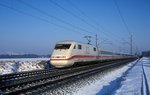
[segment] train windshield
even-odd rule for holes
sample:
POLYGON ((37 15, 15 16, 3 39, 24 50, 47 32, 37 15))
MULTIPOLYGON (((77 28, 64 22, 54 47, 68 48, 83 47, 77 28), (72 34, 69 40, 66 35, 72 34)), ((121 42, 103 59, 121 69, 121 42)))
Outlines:
POLYGON ((72 44, 56 44, 55 49, 69 49, 71 45, 72 44))

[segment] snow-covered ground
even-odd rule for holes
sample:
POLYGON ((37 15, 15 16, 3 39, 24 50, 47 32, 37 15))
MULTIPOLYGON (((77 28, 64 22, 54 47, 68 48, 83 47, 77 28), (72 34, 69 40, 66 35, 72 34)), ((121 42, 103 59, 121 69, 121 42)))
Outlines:
POLYGON ((5 59, 0 59, 0 61, 35 61, 40 60, 38 61, 45 60, 49 60, 51 58, 3 58, 5 59))
POLYGON ((123 77, 123 81, 121 83, 121 87, 113 94, 118 95, 150 95, 150 88, 149 90, 150 84, 150 58, 147 58, 145 57, 143 58, 128 72, 126 76, 123 77), (149 85, 148 86, 148 87, 145 86, 149 85))
POLYGON ((49 90, 51 91, 46 91, 46 92, 42 94, 45 95, 75 95, 110 95, 116 91, 120 85, 122 78, 122 76, 138 61, 133 61, 135 62, 132 62, 127 65, 117 67, 109 69, 110 70, 106 70, 101 72, 88 77, 83 78, 79 80, 72 82, 69 83, 59 87, 57 89, 49 90))
MULTIPOLYGON (((128 65, 117 67, 104 71, 101 72, 97 74, 95 74, 89 77, 86 77, 76 81, 68 83, 57 88, 46 92, 42 94, 45 95, 89 95, 150 95, 149 92, 150 92, 149 88, 150 82, 150 58, 142 57, 138 62, 137 60, 128 64, 128 65)), ((4 61, 0 61, 0 74, 16 72, 39 69, 43 69, 43 66, 36 64, 41 62, 41 60, 29 60, 31 61, 25 60, 18 61, 12 60, 6 60, 4 61)))
POLYGON ((87 85, 81 88, 76 92, 75 91, 74 95, 86 95, 84 94, 89 95, 110 95, 116 90, 119 85, 119 81, 120 83, 121 78, 126 71, 133 66, 136 62, 135 60, 134 62, 132 62, 127 65, 120 68, 114 69, 114 70, 104 74, 102 77, 98 77, 100 78, 94 81, 94 82, 89 85, 87 85))
POLYGON ((19 72, 27 71, 36 70, 44 69, 46 64, 45 65, 44 61, 48 61, 50 59, 48 58, 20 58, 16 59, 12 58, 13 59, 0 59, 0 75, 5 74, 19 72))
POLYGON ((93 82, 86 85, 77 90, 72 94, 77 95, 150 95, 150 58, 142 57, 136 64, 136 61, 132 62, 127 65, 109 72, 110 73, 105 73, 102 77, 100 76, 93 82))

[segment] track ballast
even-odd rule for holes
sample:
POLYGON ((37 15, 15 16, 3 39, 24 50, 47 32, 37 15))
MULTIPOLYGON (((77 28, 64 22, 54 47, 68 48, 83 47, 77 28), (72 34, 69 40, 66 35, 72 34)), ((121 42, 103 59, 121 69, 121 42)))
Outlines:
POLYGON ((35 94, 39 93, 38 94, 47 89, 50 89, 59 85, 65 82, 79 78, 83 77, 84 76, 88 75, 111 68, 112 67, 121 65, 132 61, 136 59, 127 59, 125 60, 120 60, 108 62, 105 62, 106 65, 102 65, 100 62, 100 64, 96 64, 84 66, 73 68, 57 69, 43 70, 28 72, 19 73, 11 74, 4 75, 0 77, 0 94, 20 94, 22 93, 35 94))

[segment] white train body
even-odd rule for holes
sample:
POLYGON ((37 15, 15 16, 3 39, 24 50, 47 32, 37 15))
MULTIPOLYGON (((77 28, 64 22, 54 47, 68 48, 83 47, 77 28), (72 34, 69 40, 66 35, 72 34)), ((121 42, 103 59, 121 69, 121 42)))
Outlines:
POLYGON ((80 43, 75 41, 65 41, 63 42, 58 42, 55 47, 51 56, 51 59, 50 60, 52 65, 56 67, 56 68, 60 68, 69 67, 75 64, 75 63, 94 62, 104 60, 108 60, 117 59, 126 58, 130 57, 126 55, 116 54, 108 51, 100 50, 99 50, 95 47, 91 45, 87 44, 80 43))

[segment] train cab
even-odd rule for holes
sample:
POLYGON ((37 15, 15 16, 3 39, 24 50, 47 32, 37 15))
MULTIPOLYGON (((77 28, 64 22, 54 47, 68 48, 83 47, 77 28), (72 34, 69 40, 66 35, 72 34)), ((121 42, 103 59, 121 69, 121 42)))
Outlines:
POLYGON ((68 67, 72 65, 73 65, 74 62, 70 61, 71 57, 70 58, 72 51, 72 50, 74 47, 74 43, 70 42, 58 42, 55 46, 50 60, 52 65, 53 65, 58 68, 68 67))
POLYGON ((65 41, 61 42, 58 42, 55 46, 55 47, 51 56, 51 64, 58 68, 70 67, 71 66, 75 64, 73 63, 86 62, 91 61, 95 61, 97 57, 96 55, 98 54, 97 51, 97 49, 91 45, 78 42, 74 41, 65 41))

